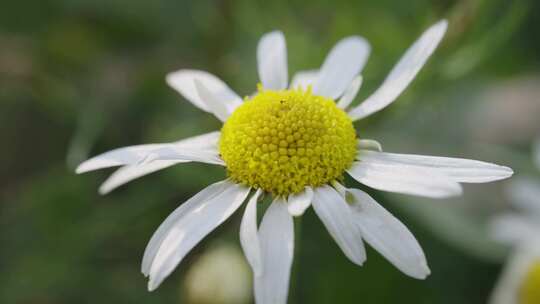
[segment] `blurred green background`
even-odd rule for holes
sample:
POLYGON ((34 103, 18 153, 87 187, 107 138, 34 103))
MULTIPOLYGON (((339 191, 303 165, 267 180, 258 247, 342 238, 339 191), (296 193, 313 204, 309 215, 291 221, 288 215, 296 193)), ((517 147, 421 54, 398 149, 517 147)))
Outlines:
MULTIPOLYGON (((138 180, 103 197, 97 194, 98 186, 112 170, 75 176, 73 168, 87 157, 117 147, 142 143, 171 141, 220 128, 217 119, 195 108, 164 83, 165 73, 181 68, 203 69, 218 75, 243 96, 254 91, 257 80, 255 53, 257 39, 265 32, 281 28, 287 37, 289 72, 318 67, 333 44, 344 36, 356 34, 366 37, 372 45, 372 55, 363 73, 365 81, 356 103, 371 94, 401 55, 426 27, 444 17, 451 23, 444 41, 407 91, 388 109, 356 124, 360 137, 378 139, 388 151, 452 156, 486 160, 511 166, 520 174, 537 175, 530 160, 530 142, 540 131, 540 2, 533 0, 392 1, 388 0, 288 1, 223 0, 219 1, 23 0, 2 3, 0 14, 0 303, 251 303, 251 281, 238 244, 239 212, 203 241, 155 293, 146 291, 146 280, 138 270, 147 241, 164 218, 182 202, 207 185, 224 177, 223 169, 197 164, 184 164, 138 180)), ((349 263, 311 210, 303 217, 289 299, 291 303, 484 303, 494 285, 507 251, 489 240, 483 225, 489 216, 506 207, 505 181, 486 185, 467 186, 463 198, 438 201, 368 191, 412 229, 425 251, 433 273, 425 282, 408 278, 370 248, 367 263, 361 268, 349 263)))

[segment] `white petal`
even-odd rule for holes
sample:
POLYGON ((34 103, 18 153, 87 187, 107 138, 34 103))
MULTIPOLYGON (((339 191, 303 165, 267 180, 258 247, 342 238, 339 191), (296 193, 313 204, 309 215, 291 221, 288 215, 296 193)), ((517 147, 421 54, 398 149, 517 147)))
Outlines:
POLYGON ((192 149, 180 147, 180 148, 174 145, 166 145, 168 146, 161 147, 152 151, 143 159, 138 163, 143 164, 151 163, 155 161, 172 160, 178 161, 185 160, 205 163, 225 166, 225 164, 219 155, 219 151, 216 149, 192 149))
POLYGON ((79 174, 99 169, 123 165, 134 164, 141 162, 150 153, 155 150, 171 144, 144 144, 140 145, 130 146, 119 148, 106 152, 82 162, 76 169, 76 173, 79 174))
POLYGON ((338 107, 342 109, 346 109, 352 102, 356 97, 359 90, 361 86, 362 82, 363 79, 361 75, 357 75, 359 76, 355 77, 337 104, 338 107))
POLYGON ((410 231, 396 218, 381 206, 365 192, 355 189, 348 189, 350 208, 356 224, 360 229, 365 240, 396 267, 404 273, 412 277, 419 279, 425 279, 430 273, 425 256, 422 249, 410 231))
POLYGON ((166 82, 173 88, 181 94, 190 102, 199 108, 207 112, 211 112, 209 107, 205 101, 201 99, 196 89, 194 80, 196 79, 205 85, 205 87, 225 105, 227 109, 231 112, 242 103, 242 99, 221 80, 215 76, 205 71, 184 69, 170 73, 166 77, 166 82))
POLYGON ((518 296, 527 274, 531 267, 540 260, 540 243, 536 240, 525 246, 519 247, 512 255, 507 264, 504 268, 503 273, 498 282, 494 291, 489 300, 488 304, 516 304, 521 303, 518 296))
MULTIPOLYGON (((102 194, 107 194, 118 187, 135 179, 143 176, 169 167, 179 163, 187 162, 190 160, 171 160, 169 161, 157 161, 145 164, 139 164, 124 166, 116 171, 100 186, 99 191, 102 194)), ((181 140, 172 144, 179 148, 193 148, 193 147, 201 149, 217 149, 217 143, 221 132, 213 132, 205 134, 181 140)))
POLYGON ((138 165, 129 165, 121 167, 112 174, 109 177, 106 181, 102 183, 99 189, 99 193, 103 195, 107 194, 113 190, 133 180, 146 175, 172 166, 179 163, 188 162, 187 159, 183 161, 157 161, 146 164, 138 165))
POLYGON ((319 77, 314 81, 313 90, 314 94, 328 97, 332 99, 336 99, 342 95, 344 91, 348 88, 354 78, 359 75, 366 62, 370 52, 370 47, 368 43, 364 38, 356 36, 352 36, 341 40, 336 44, 327 56, 320 70, 319 77))
POLYGON ((361 232, 355 224, 351 216, 352 212, 342 196, 334 189, 327 185, 325 185, 314 189, 313 206, 316 213, 330 234, 347 257, 354 263, 358 265, 362 265, 366 259, 366 254, 362 239, 361 232))
POLYGON ((493 239, 506 244, 515 245, 528 240, 533 239, 538 236, 538 232, 540 231, 540 223, 535 218, 513 213, 506 213, 493 218, 490 224, 490 233, 493 239))
POLYGON ((442 20, 431 27, 409 48, 400 60, 394 67, 381 86, 368 98, 358 106, 348 113, 354 121, 363 118, 380 110, 392 103, 405 89, 418 73, 429 57, 432 54, 443 37, 447 27, 447 20, 442 20))
POLYGON ((219 131, 206 134, 190 138, 173 143, 151 144, 147 144, 124 147, 115 149, 101 154, 85 161, 78 166, 76 170, 78 174, 99 169, 124 165, 130 165, 146 163, 163 157, 168 160, 185 161, 198 161, 216 164, 224 164, 219 157, 219 153, 217 149, 217 141, 219 137, 219 131), (171 153, 176 152, 176 157, 171 153), (162 151, 164 155, 159 156, 162 151))
POLYGON ((507 167, 481 161, 458 158, 454 158, 430 156, 407 154, 402 154, 379 152, 375 151, 361 150, 358 155, 359 159, 363 162, 367 162, 377 164, 387 164, 399 166, 423 169, 436 172, 448 177, 453 181, 467 183, 484 183, 504 179, 510 177, 513 173, 512 169, 507 167))
POLYGON ((374 163, 361 161, 353 163, 352 167, 347 171, 354 179, 363 184, 378 190, 394 192, 415 195, 434 198, 445 198, 462 194, 461 186, 456 182, 432 170, 427 170, 398 164, 388 163, 374 163))
POLYGON ((141 272, 146 276, 148 276, 150 272, 150 268, 157 252, 165 236, 169 233, 172 226, 180 219, 190 212, 198 207, 199 205, 209 201, 213 198, 222 193, 230 186, 230 182, 226 181, 222 181, 213 184, 207 187, 192 197, 172 212, 158 228, 151 238, 145 250, 141 267, 141 272))
POLYGON ((255 276, 261 275, 262 271, 260 245, 257 229, 257 208, 258 200, 262 192, 259 188, 254 195, 250 199, 246 207, 242 220, 240 228, 240 242, 247 260, 252 268, 255 276))
POLYGON ((301 216, 305 211, 311 204, 313 196, 313 191, 311 187, 306 187, 305 190, 298 193, 289 195, 288 200, 288 210, 291 215, 296 216, 301 216))
POLYGON ((229 111, 226 104, 222 100, 219 95, 216 95, 205 86, 202 82, 197 79, 194 79, 195 85, 200 98, 207 106, 210 112, 216 116, 220 121, 225 122, 227 118, 231 115, 233 111, 229 111))
POLYGON ((510 199, 511 203, 523 211, 529 213, 531 213, 537 216, 540 223, 540 181, 530 179, 522 178, 512 179, 507 187, 506 191, 510 199))
POLYGON ((249 188, 228 181, 224 181, 226 185, 224 190, 208 200, 203 200, 197 199, 182 210, 178 211, 179 215, 174 213, 169 217, 173 217, 174 222, 164 234, 160 245, 150 266, 148 289, 151 291, 156 289, 161 283, 174 269, 191 249, 209 233, 223 222, 240 206, 247 196, 249 192, 249 188))
POLYGON ((382 146, 378 141, 369 139, 359 139, 358 141, 357 148, 360 150, 366 149, 369 150, 375 150, 381 152, 382 152, 382 146))
POLYGON ((299 87, 300 87, 305 90, 307 89, 309 85, 313 85, 318 76, 319 72, 318 70, 304 70, 306 71, 301 71, 296 73, 293 77, 290 86, 291 89, 295 89, 299 87))
POLYGON ((221 135, 219 131, 215 131, 200 135, 191 137, 177 141, 172 144, 180 148, 191 148, 208 149, 217 148, 219 139, 221 135))
POLYGON ((288 80, 287 53, 285 38, 282 32, 278 31, 273 31, 262 36, 259 42, 257 50, 257 56, 259 77, 264 88, 274 90, 281 90, 287 88, 288 80))
POLYGON ((276 199, 267 210, 262 220, 259 231, 259 237, 261 244, 261 251, 263 267, 263 271, 262 275, 254 277, 254 287, 256 302, 258 304, 286 304, 288 292, 291 268, 293 260, 294 244, 294 230, 292 216, 288 213, 286 202, 281 199, 276 199))

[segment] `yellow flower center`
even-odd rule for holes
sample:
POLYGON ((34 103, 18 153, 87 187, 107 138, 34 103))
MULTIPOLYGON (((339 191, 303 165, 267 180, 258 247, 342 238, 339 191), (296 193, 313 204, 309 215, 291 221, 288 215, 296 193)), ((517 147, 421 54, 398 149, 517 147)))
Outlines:
POLYGON ((519 304, 540 304, 540 261, 536 261, 528 271, 524 279, 523 283, 519 289, 519 304))
POLYGON ((333 100, 320 96, 312 95, 310 87, 306 92, 300 89, 276 91, 259 88, 258 93, 238 107, 225 123, 222 129, 219 147, 220 153, 227 167, 228 175, 235 181, 278 195, 285 195, 299 192, 307 186, 316 187, 342 177, 343 172, 352 164, 356 154, 356 135, 351 120, 345 112, 337 107, 333 100))

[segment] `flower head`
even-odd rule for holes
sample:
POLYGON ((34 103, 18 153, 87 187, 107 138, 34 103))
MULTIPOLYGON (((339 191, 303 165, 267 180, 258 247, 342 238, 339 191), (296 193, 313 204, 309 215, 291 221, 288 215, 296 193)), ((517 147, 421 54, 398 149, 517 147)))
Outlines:
POLYGON ((287 195, 300 192, 306 187, 316 187, 330 182, 341 177, 346 169, 350 167, 356 156, 356 134, 351 120, 343 110, 337 107, 334 101, 325 97, 313 95, 309 88, 306 92, 301 88, 277 91, 265 90, 261 88, 258 94, 237 108, 223 126, 219 143, 220 154, 226 164, 228 173, 233 180, 276 195, 287 195))
POLYGON ((289 86, 285 37, 279 30, 264 35, 258 45, 257 56, 260 85, 256 93, 243 99, 216 77, 206 72, 194 70, 181 70, 167 75, 167 82, 197 107, 213 114, 224 123, 223 130, 172 143, 143 145, 121 148, 95 157, 81 164, 78 173, 113 166, 122 166, 100 187, 100 192, 105 193, 131 180, 178 163, 196 161, 225 166, 229 178, 209 186, 178 207, 161 225, 152 237, 145 251, 141 271, 150 278, 148 288, 153 291, 176 267, 191 249, 211 231, 223 222, 247 200, 240 228, 241 245, 254 273, 254 287, 256 303, 286 303, 294 248, 293 216, 300 216, 310 205, 347 258, 361 266, 366 258, 364 240, 376 249, 400 270, 411 277, 423 279, 430 273, 423 251, 409 230, 365 192, 344 187, 342 177, 346 174, 373 189, 437 198, 459 195, 462 191, 460 182, 476 183, 493 181, 509 177, 513 173, 510 168, 478 161, 453 158, 385 153, 377 141, 358 137, 353 127, 353 122, 379 111, 394 101, 413 79, 441 41, 447 26, 446 21, 441 21, 428 29, 407 51, 377 90, 358 106, 350 107, 362 83, 361 73, 371 49, 366 40, 357 36, 345 38, 337 43, 318 70, 300 72, 295 75, 289 86), (264 196, 273 196, 273 203, 267 208, 259 226, 257 218, 258 201, 264 196))

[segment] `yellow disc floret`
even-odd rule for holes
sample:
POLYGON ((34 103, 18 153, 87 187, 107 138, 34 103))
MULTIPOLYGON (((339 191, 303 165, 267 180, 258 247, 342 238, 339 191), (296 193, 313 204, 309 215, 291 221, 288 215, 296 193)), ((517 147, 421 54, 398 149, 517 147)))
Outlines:
POLYGON ((540 261, 536 261, 530 268, 527 273, 519 290, 519 304, 540 304, 540 261))
POLYGON ((227 167, 228 175, 235 181, 279 195, 285 195, 301 191, 307 186, 316 187, 342 177, 343 172, 352 164, 356 154, 356 135, 351 121, 347 114, 336 106, 333 100, 312 94, 310 88, 306 91, 300 89, 276 91, 259 89, 258 93, 238 107, 225 123, 222 129, 219 147, 220 153, 227 167))

